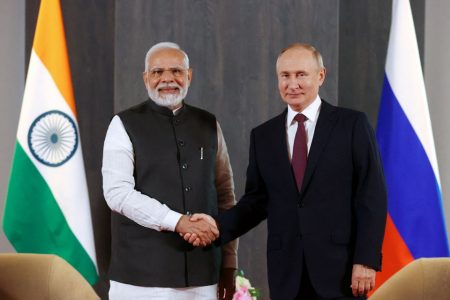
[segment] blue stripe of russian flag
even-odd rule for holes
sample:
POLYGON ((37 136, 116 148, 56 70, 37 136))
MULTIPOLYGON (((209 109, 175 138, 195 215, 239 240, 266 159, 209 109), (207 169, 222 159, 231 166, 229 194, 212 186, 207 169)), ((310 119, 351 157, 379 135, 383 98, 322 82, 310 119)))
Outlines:
POLYGON ((377 138, 383 162, 388 192, 388 209, 394 223, 414 258, 448 256, 449 250, 443 214, 440 188, 432 167, 423 146, 396 98, 388 80, 385 75, 377 128, 377 138))

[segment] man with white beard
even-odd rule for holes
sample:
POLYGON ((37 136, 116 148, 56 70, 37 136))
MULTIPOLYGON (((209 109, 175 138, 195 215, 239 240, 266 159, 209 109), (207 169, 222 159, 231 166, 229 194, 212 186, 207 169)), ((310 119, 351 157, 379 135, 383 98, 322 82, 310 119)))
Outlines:
POLYGON ((102 167, 104 196, 112 211, 111 220, 112 248, 109 274, 110 280, 109 299, 174 299, 187 300, 231 299, 234 291, 234 274, 237 267, 237 240, 219 248, 212 243, 220 234, 211 221, 191 222, 188 217, 194 213, 217 215, 219 210, 231 208, 235 203, 233 178, 226 145, 221 129, 214 116, 208 112, 184 103, 192 77, 192 71, 187 54, 174 43, 165 42, 154 45, 146 54, 143 78, 150 99, 140 104, 119 113, 112 120, 105 138, 102 167), (179 236, 187 232, 203 236, 206 248, 194 248, 179 236))

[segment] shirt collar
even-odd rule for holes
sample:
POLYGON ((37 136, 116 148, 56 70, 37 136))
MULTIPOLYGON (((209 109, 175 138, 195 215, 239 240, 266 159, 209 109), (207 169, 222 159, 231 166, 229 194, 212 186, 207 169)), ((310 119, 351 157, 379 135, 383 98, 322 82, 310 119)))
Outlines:
POLYGON ((181 108, 183 108, 184 104, 184 103, 181 104, 183 105, 178 108, 172 111, 174 116, 178 115, 180 112, 181 108))
POLYGON ((304 110, 300 112, 295 111, 288 105, 287 119, 286 122, 287 127, 288 127, 293 124, 292 123, 295 116, 299 113, 301 113, 306 116, 309 121, 315 122, 322 102, 319 96, 320 95, 317 95, 315 100, 307 107, 304 110))

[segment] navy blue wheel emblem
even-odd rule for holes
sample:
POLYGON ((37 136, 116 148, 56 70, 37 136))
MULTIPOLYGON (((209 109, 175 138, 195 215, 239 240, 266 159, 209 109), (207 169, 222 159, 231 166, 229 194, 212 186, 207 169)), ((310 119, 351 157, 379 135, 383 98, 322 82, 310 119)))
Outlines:
POLYGON ((61 111, 53 110, 42 114, 35 119, 31 125, 28 134, 28 145, 32 154, 37 160, 46 165, 52 167, 56 167, 61 165, 68 161, 74 154, 78 145, 78 138, 77 129, 75 124, 71 117, 61 111))

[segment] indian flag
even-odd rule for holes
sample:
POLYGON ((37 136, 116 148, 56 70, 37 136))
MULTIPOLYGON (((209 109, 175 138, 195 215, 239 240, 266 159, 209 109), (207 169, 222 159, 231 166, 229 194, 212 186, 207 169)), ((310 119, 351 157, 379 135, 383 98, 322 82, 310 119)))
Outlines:
POLYGON ((42 0, 40 8, 29 66, 18 128, 17 138, 3 220, 4 232, 17 252, 57 254, 75 267, 92 285, 98 280, 98 275, 88 194, 79 133, 62 17, 59 0, 42 0))

